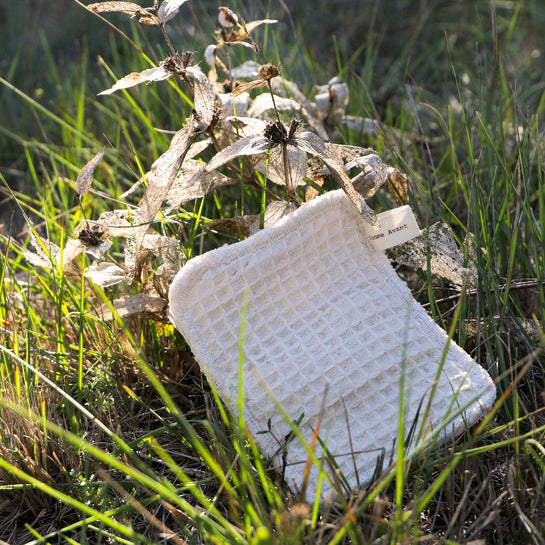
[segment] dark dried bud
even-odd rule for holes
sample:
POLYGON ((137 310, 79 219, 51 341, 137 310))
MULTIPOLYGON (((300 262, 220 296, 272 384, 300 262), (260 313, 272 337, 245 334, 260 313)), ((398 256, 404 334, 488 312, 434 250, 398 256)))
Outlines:
POLYGON ((183 52, 181 56, 179 53, 177 53, 171 57, 167 57, 162 64, 163 68, 168 72, 179 73, 185 71, 192 61, 193 53, 191 52, 183 52))
POLYGON ((287 131, 285 127, 280 120, 275 122, 268 123, 264 131, 264 136, 274 145, 286 143, 288 135, 287 131))
POLYGON ((264 136, 271 141, 272 145, 285 144, 295 145, 295 139, 294 139, 297 130, 302 123, 296 119, 292 119, 288 130, 281 121, 277 121, 269 123, 267 125, 264 132, 264 136))
POLYGON ((106 233, 104 229, 100 225, 96 224, 88 224, 88 226, 84 228, 80 231, 78 235, 78 239, 87 247, 94 247, 98 246, 104 242, 106 233))
POLYGON ((264 64, 260 69, 257 75, 258 79, 264 80, 268 82, 275 77, 279 76, 280 72, 278 68, 271 64, 264 64))
POLYGON ((231 93, 239 84, 238 82, 229 80, 225 80, 222 85, 224 94, 225 93, 231 93))

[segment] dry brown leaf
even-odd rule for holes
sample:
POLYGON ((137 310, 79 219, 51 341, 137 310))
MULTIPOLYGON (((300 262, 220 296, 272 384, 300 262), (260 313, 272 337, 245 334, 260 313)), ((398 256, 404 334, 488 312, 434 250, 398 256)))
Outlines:
POLYGON ((194 160, 186 160, 183 165, 169 191, 166 200, 167 204, 166 213, 170 212, 172 209, 177 208, 192 200, 202 197, 212 191, 221 187, 234 184, 236 181, 229 177, 216 171, 195 178, 195 174, 202 170, 202 162, 194 160), (187 183, 192 180, 191 184, 187 183))
POLYGON ((262 120, 245 117, 231 116, 222 120, 221 128, 216 134, 216 141, 218 146, 221 150, 229 147, 235 141, 241 138, 257 134, 263 134, 266 127, 266 122, 262 120))
POLYGON ((206 76, 198 68, 192 67, 187 67, 185 73, 193 85, 194 91, 193 103, 194 113, 192 122, 193 124, 193 131, 203 132, 208 129, 213 120, 215 111, 215 94, 212 86, 206 76))
POLYGON ((409 199, 408 190, 408 179, 407 175, 403 173, 396 170, 390 176, 388 187, 389 192, 393 197, 397 204, 400 206, 408 203, 409 199))
POLYGON ((318 158, 324 163, 365 220, 372 225, 378 226, 379 222, 375 212, 365 203, 364 199, 354 188, 350 179, 344 171, 343 166, 338 157, 327 148, 325 142, 315 134, 307 131, 300 134, 297 138, 297 147, 318 158))
POLYGON ((390 254, 397 263, 427 271, 428 267, 428 252, 429 254, 429 265, 431 274, 449 280, 453 285, 462 286, 467 282, 471 285, 475 285, 477 278, 475 271, 464 265, 464 253, 457 245, 452 232, 448 225, 439 222, 432 225, 422 233, 422 235, 406 243, 389 250, 390 254))
POLYGON ((259 225, 259 215, 247 215, 245 216, 240 216, 232 218, 219 219, 211 221, 205 224, 206 229, 215 231, 236 237, 247 238, 250 234, 250 227, 257 221, 259 225))
MULTIPOLYGON (((319 196, 320 192, 316 188, 309 184, 305 192, 305 203, 319 196)), ((310 177, 314 183, 320 187, 322 187, 325 181, 323 176, 312 174, 308 177, 310 177)))
POLYGON ((105 146, 81 169, 76 182, 76 192, 80 197, 88 192, 91 186, 94 172, 97 166, 103 158, 105 154, 105 146))
MULTIPOLYGON (((260 215, 248 215, 232 218, 220 219, 209 222, 204 226, 209 229, 236 237, 241 237, 245 238, 254 234, 260 230, 260 223, 261 219, 260 215)), ((275 224, 281 219, 296 210, 296 206, 293 202, 283 201, 273 201, 267 206, 264 216, 264 228, 270 227, 275 224)))
MULTIPOLYGON (((293 212, 297 209, 295 203, 287 201, 273 201, 266 207, 263 220, 263 228, 267 228, 274 225, 283 218, 293 212)), ((257 218, 250 226, 249 231, 250 236, 256 233, 260 230, 260 218, 258 215, 257 218)))
POLYGON ((120 12, 132 15, 136 15, 143 11, 147 11, 146 9, 136 3, 120 1, 105 1, 103 2, 93 3, 86 6, 89 11, 95 12, 120 12))
POLYGON ((39 267, 49 269, 53 268, 55 266, 55 262, 50 259, 46 254, 42 255, 40 253, 34 252, 28 250, 24 250, 23 254, 26 260, 34 267, 39 267))
POLYGON ((75 258, 84 251, 84 246, 79 240, 72 238, 68 239, 64 248, 62 249, 57 245, 51 241, 43 238, 38 235, 32 234, 31 240, 32 244, 36 251, 34 252, 28 251, 24 251, 24 256, 32 265, 48 269, 62 269, 63 274, 70 275, 76 275, 80 273, 78 265, 74 262, 75 258))
POLYGON ((280 111, 293 111, 298 112, 302 109, 295 100, 275 95, 274 100, 269 93, 262 93, 253 100, 248 112, 248 117, 257 117, 266 111, 276 109, 280 111))
POLYGON ((169 288, 174 278, 186 261, 182 260, 178 263, 170 262, 164 263, 157 268, 150 280, 152 289, 148 288, 151 294, 152 291, 156 293, 161 297, 168 299, 169 288))
POLYGON ((112 12, 119 12, 127 14, 133 17, 138 17, 140 23, 145 24, 156 25, 160 24, 160 19, 148 11, 152 8, 144 8, 137 4, 131 2, 115 1, 106 1, 104 2, 94 3, 86 6, 88 10, 95 13, 112 12))
POLYGON ((351 179, 356 190, 367 198, 373 196, 383 184, 387 182, 390 176, 395 172, 394 168, 384 164, 380 157, 374 153, 359 157, 345 164, 344 169, 348 171, 354 168, 358 168, 362 171, 351 179))
POLYGON ((230 146, 232 141, 242 137, 264 133, 267 123, 263 120, 250 117, 236 116, 232 116, 225 118, 222 122, 222 129, 218 136, 222 140, 224 135, 230 146))
POLYGON ((270 141, 261 134, 254 134, 240 139, 235 142, 226 148, 217 153, 206 165, 191 178, 187 181, 187 186, 191 186, 198 181, 199 178, 219 168, 239 156, 258 155, 267 151, 271 146, 270 141))
POLYGON ((222 116, 234 116, 235 114, 238 116, 246 116, 250 102, 250 95, 247 93, 243 93, 236 97, 229 93, 220 93, 216 95, 222 111, 222 116))
POLYGON ((339 158, 342 162, 344 164, 348 163, 363 156, 374 154, 376 155, 376 151, 371 148, 364 148, 359 146, 340 144, 326 143, 326 147, 339 158))
POLYGON ((267 162, 266 157, 261 158, 255 166, 255 169, 264 174, 274 183, 287 186, 290 191, 296 187, 305 183, 303 178, 307 175, 308 163, 306 152, 294 146, 287 146, 286 151, 286 155, 288 170, 287 176, 284 170, 284 160, 281 146, 270 149, 267 162))
POLYGON ((169 236, 161 235, 157 233, 147 233, 142 242, 142 247, 151 251, 157 255, 164 250, 169 250, 173 248, 178 248, 179 244, 177 239, 169 236))
POLYGON ((102 287, 108 287, 119 283, 126 279, 123 269, 117 265, 109 262, 97 262, 85 269, 85 277, 92 281, 94 283, 102 287))
MULTIPOLYGON (((163 298, 146 294, 136 294, 138 295, 126 296, 114 300, 112 304, 115 310, 115 315, 121 318, 136 317, 153 317, 165 311, 167 306, 167 301, 163 298)), ((114 314, 108 305, 104 304, 94 313, 101 319, 105 321, 112 321, 114 318, 114 314)))
MULTIPOLYGON (((308 131, 297 134, 299 122, 293 119, 288 130, 281 122, 267 124, 265 134, 257 134, 242 138, 230 146, 217 153, 201 171, 197 173, 188 181, 188 185, 195 183, 199 178, 229 162, 236 157, 246 155, 257 155, 273 149, 278 145, 282 145, 288 155, 291 147, 310 154, 323 162, 354 204, 364 219, 372 225, 378 225, 378 220, 376 214, 365 202, 362 197, 353 187, 350 179, 344 171, 343 166, 336 154, 326 147, 325 142, 317 135, 308 131)), ((299 171, 299 159, 295 158, 293 162, 299 171)), ((293 177, 297 178, 298 174, 293 177)))
POLYGON ((210 146, 212 142, 210 138, 197 142, 193 143, 188 151, 186 155, 186 160, 191 159, 195 157, 201 153, 210 146))
POLYGON ((187 2, 187 0, 164 0, 159 8, 158 13, 159 20, 164 24, 174 18, 183 4, 187 2))
MULTIPOLYGON (((342 163, 345 171, 355 168, 360 168, 362 172, 351 179, 355 189, 366 198, 373 196, 387 181, 394 185, 390 188, 390 192, 399 205, 407 203, 408 197, 408 181, 406 175, 393 167, 386 165, 373 149, 347 145, 327 143, 326 146, 331 152, 337 156, 342 163)), ((325 174, 322 170, 318 174, 325 174)))
MULTIPOLYGON (((228 44, 230 45, 237 44, 244 45, 253 49, 257 46, 253 43, 244 42, 245 39, 251 39, 250 34, 259 26, 263 24, 274 24, 278 20, 266 19, 246 23, 242 20, 238 25, 239 29, 235 30, 233 29, 234 25, 229 24, 223 25, 225 27, 217 32, 218 40, 219 42, 218 47, 228 44)), ((220 17, 221 17, 227 13, 221 10, 220 17)), ((224 19, 227 24, 227 16, 224 19)))
POLYGON ((76 233, 86 226, 91 225, 95 225, 102 229, 104 233, 107 237, 126 237, 131 235, 132 225, 128 220, 129 214, 129 210, 112 210, 114 211, 103 212, 95 222, 90 220, 82 222, 75 230, 76 233))
MULTIPOLYGON (((255 46, 251 43, 243 41, 222 41, 216 45, 216 50, 222 49, 222 48, 227 46, 231 47, 232 46, 239 45, 255 51, 255 46)), ((216 55, 216 63, 223 69, 224 63, 220 61, 220 60, 216 55)))
POLYGON ((128 282, 132 282, 137 272, 138 264, 141 260, 139 254, 143 238, 147 232, 150 224, 154 220, 178 173, 189 149, 201 132, 202 119, 193 114, 190 119, 187 127, 182 129, 175 134, 171 142, 169 149, 154 162, 146 177, 147 186, 144 194, 134 215, 134 226, 130 237, 127 241, 125 253, 125 264, 128 282))
POLYGON ((242 40, 248 38, 250 38, 250 34, 259 26, 263 24, 274 24, 278 22, 277 20, 269 19, 265 19, 263 20, 259 20, 253 21, 246 23, 242 23, 241 28, 235 35, 235 40, 242 40))
POLYGON ((255 88, 260 88, 266 86, 267 82, 263 80, 256 80, 249 82, 238 85, 231 93, 232 97, 237 97, 243 93, 255 88))
POLYGON ((171 72, 167 71, 164 67, 160 66, 142 71, 143 72, 135 72, 131 73, 117 81, 111 88, 98 93, 98 95, 109 95, 118 90, 125 89, 144 83, 156 82, 165 80, 175 75, 171 72))
POLYGON ((171 280, 182 266, 185 260, 183 252, 178 239, 174 237, 161 235, 154 233, 147 233, 142 242, 142 250, 149 250, 158 260, 161 264, 155 272, 153 277, 158 276, 171 280))

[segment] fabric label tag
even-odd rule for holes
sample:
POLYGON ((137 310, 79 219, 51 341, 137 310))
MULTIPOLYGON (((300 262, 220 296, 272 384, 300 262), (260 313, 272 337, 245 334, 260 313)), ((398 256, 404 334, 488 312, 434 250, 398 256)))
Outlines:
POLYGON ((374 248, 380 251, 390 248, 408 241, 420 235, 420 231, 415 218, 409 205, 405 205, 400 207, 377 214, 380 221, 380 227, 375 227, 367 223, 364 224, 365 229, 368 239, 374 248))

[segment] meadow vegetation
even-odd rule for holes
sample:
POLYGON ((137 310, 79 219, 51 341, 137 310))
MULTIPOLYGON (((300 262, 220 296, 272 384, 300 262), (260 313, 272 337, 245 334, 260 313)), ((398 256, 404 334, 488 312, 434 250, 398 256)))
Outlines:
POLYGON ((233 1, 229 11, 218 12, 218 3, 168 0, 145 12, 110 2, 91 13, 78 1, 62 4, 69 22, 79 28, 69 49, 52 29, 61 24, 46 3, 36 2, 47 16, 40 35, 38 19, 5 5, 0 8, 0 24, 5 24, 9 59, 2 59, 0 149, 1 210, 0 299, 0 540, 9 543, 236 543, 244 544, 545 543, 545 448, 543 328, 545 196, 541 155, 545 82, 540 67, 544 53, 539 29, 545 21, 545 8, 537 1, 459 3, 394 1, 373 3, 318 1, 311 21, 303 2, 233 1), (262 458, 240 420, 229 415, 200 372, 184 339, 167 320, 168 286, 174 272, 194 256, 244 237, 270 220, 271 202, 277 213, 340 184, 370 220, 373 214, 353 195, 348 177, 364 194, 376 213, 408 201, 428 235, 423 252, 394 250, 390 256, 398 272, 431 315, 495 379, 499 400, 485 420, 458 440, 386 469, 363 490, 325 505, 288 487, 268 460, 262 458), (294 184, 282 152, 295 142, 315 157, 303 181, 294 184), (365 158, 373 155, 385 169, 372 172, 372 182, 357 186, 365 158), (256 152, 270 152, 270 173, 251 158, 256 152), (279 152, 277 160, 261 139, 264 132, 279 152), (32 20, 32 35, 15 32, 32 20), (249 138, 247 148, 235 147, 239 137, 249 138), (356 166, 344 174, 343 166, 357 158, 356 166))

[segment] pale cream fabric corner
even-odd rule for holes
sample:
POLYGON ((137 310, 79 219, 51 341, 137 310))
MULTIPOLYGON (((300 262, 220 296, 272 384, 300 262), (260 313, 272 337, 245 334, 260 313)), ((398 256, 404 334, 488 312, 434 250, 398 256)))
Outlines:
MULTIPOLYGON (((276 438, 283 438, 291 431, 277 406, 278 402, 294 421, 304 415, 298 428, 310 444, 316 424, 321 421, 320 436, 351 488, 367 483, 372 476, 379 456, 383 453, 386 465, 392 458, 397 438, 401 375, 405 383, 405 420, 407 432, 417 413, 422 415, 430 401, 430 411, 422 427, 427 435, 438 429, 441 441, 475 423, 493 405, 496 388, 486 371, 452 341, 449 346, 447 335, 428 316, 392 268, 386 257, 369 246, 360 215, 342 191, 333 191, 306 204, 274 226, 236 244, 223 247, 190 260, 173 281, 170 291, 170 310, 173 323, 183 333, 196 358, 224 401, 236 412, 241 317, 245 292, 248 300, 244 341, 244 413, 247 424, 263 454, 272 455, 280 446, 267 431, 269 418, 276 438)), ((298 440, 289 442, 286 475, 289 485, 300 487, 308 453, 298 440)), ((313 467, 308 488, 309 495, 316 492, 319 471, 313 467)), ((326 482, 321 491, 322 497, 330 490, 326 482)), ((420 446, 430 442, 429 436, 420 440, 420 446)), ((320 459, 323 451, 319 445, 315 452, 320 459)), ((331 464, 323 466, 330 473, 331 464)))

